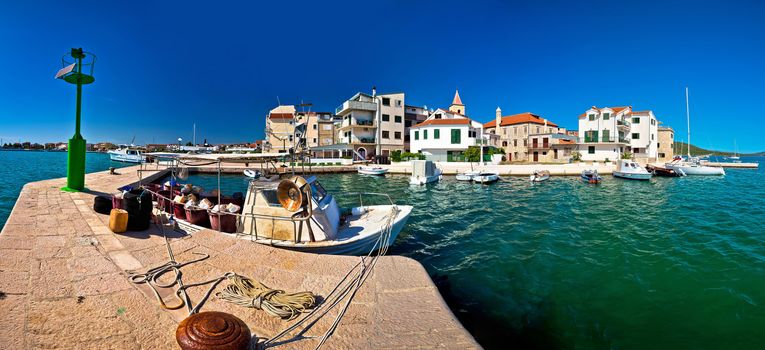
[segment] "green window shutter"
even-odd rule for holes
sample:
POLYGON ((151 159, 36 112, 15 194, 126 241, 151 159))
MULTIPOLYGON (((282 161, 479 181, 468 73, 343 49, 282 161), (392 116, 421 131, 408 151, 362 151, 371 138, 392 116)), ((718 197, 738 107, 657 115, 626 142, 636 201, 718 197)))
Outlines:
POLYGON ((461 143, 461 134, 460 129, 452 129, 451 132, 451 143, 453 144, 457 144, 461 143))
POLYGON ((632 119, 632 123, 636 124, 640 123, 640 118, 636 117, 633 117, 632 119))
POLYGON ((593 114, 589 114, 589 120, 591 121, 595 120, 595 115, 593 114))
POLYGON ((414 136, 415 140, 419 140, 419 131, 415 131, 414 134, 414 136))
POLYGON ((603 118, 603 120, 609 120, 610 116, 610 113, 604 113, 603 118))
POLYGON ((632 133, 632 139, 639 139, 639 135, 641 134, 637 133, 632 133))
POLYGON ((606 130, 608 129, 604 130, 603 129, 603 133, 602 138, 603 142, 609 142, 610 138, 610 130, 606 130))
POLYGON ((426 140, 428 139, 428 131, 427 129, 423 131, 423 139, 426 140))
POLYGON ((440 129, 434 129, 434 139, 439 139, 440 137, 440 129))

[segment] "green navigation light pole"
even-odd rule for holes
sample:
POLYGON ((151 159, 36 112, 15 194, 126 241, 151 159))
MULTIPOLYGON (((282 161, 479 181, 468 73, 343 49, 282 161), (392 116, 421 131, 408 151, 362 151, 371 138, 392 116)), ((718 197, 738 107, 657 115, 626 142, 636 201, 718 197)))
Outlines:
POLYGON ((82 51, 82 48, 72 48, 70 53, 66 54, 62 57, 62 64, 63 68, 56 74, 56 78, 60 78, 67 82, 77 86, 76 101, 76 114, 75 135, 69 140, 68 147, 67 172, 67 186, 61 190, 74 192, 85 190, 85 173, 86 141, 82 136, 80 132, 81 128, 81 105, 82 85, 94 83, 93 70, 96 59, 95 55, 91 53, 82 51))

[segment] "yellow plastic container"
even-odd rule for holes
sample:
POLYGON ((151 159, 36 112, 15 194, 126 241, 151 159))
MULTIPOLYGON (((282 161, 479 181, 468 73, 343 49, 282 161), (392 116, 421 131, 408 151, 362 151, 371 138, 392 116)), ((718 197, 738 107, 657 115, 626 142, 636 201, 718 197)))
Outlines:
POLYGON ((109 226, 110 230, 115 233, 122 233, 127 230, 128 216, 128 211, 121 209, 113 209, 110 211, 109 226))

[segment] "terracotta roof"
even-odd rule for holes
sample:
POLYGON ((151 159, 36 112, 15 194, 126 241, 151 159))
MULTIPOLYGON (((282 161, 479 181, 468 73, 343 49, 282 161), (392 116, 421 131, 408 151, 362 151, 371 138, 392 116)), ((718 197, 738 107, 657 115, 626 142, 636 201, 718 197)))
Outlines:
POLYGON ((461 99, 459 95, 458 90, 455 90, 455 95, 453 100, 452 105, 463 105, 461 99))
POLYGON ((430 125, 470 125, 471 120, 467 118, 454 118, 450 119, 430 119, 416 125, 411 127, 418 127, 430 125))
POLYGON ((268 115, 270 119, 293 119, 294 115, 290 113, 272 113, 268 115))
MULTIPOLYGON (((541 125, 545 125, 545 120, 539 116, 529 112, 507 116, 503 116, 501 120, 501 126, 520 124, 527 123, 532 123, 541 125)), ((489 128, 496 127, 496 119, 484 124, 484 128, 489 128)), ((558 125, 548 120, 546 125, 553 127, 558 127, 558 125)))
POLYGON ((575 144, 576 142, 574 140, 560 139, 559 142, 559 144, 575 144))
MULTIPOLYGON (((618 113, 627 108, 631 108, 631 106, 627 106, 609 107, 605 107, 599 108, 595 106, 592 106, 591 109, 594 109, 600 111, 603 109, 608 108, 614 111, 614 113, 618 113)), ((579 115, 578 118, 583 118, 586 116, 586 112, 579 115)))

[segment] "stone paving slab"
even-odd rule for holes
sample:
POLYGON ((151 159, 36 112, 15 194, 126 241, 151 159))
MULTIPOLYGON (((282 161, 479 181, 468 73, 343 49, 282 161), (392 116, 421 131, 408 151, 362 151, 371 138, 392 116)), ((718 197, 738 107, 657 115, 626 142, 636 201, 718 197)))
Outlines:
MULTIPOLYGON (((119 175, 110 175, 106 172, 88 174, 86 181, 89 191, 78 193, 61 192, 65 179, 46 180, 25 185, 0 238, 0 349, 76 348, 81 349, 177 349, 174 335, 177 324, 188 315, 187 309, 171 310, 162 309, 149 286, 132 284, 128 279, 130 271, 142 271, 169 261, 163 230, 154 224, 148 231, 115 234, 108 230, 108 217, 92 211, 93 196, 111 193, 121 186, 138 180, 138 167, 120 168, 119 175)), ((414 260, 398 256, 387 256, 380 259, 374 271, 352 301, 336 332, 324 346, 330 349, 481 348, 449 310, 422 266, 414 260)), ((192 235, 172 231, 166 233, 176 260, 183 263, 208 253, 210 258, 181 268, 185 284, 213 279, 229 271, 255 279, 273 288, 295 291, 310 290, 320 297, 327 296, 344 275, 360 261, 359 257, 306 254, 277 249, 208 230, 203 230, 192 235)), ((202 311, 221 311, 233 314, 245 321, 256 336, 269 338, 295 322, 273 318, 261 311, 230 304, 214 296, 203 306, 202 311)), ((275 347, 287 349, 313 349, 340 311, 336 306, 298 338, 275 347)), ((207 286, 187 289, 193 304, 198 302, 207 290, 207 286)), ((166 303, 177 303, 173 289, 160 289, 160 295, 166 303)), ((143 172, 144 177, 160 177, 162 171, 143 172)), ((223 290, 225 281, 215 290, 223 290)))

